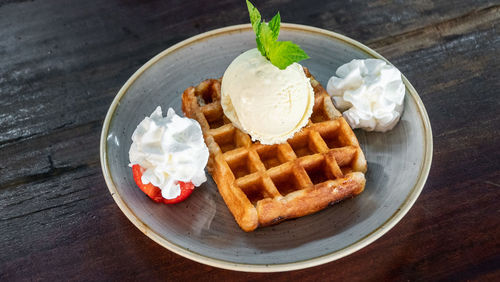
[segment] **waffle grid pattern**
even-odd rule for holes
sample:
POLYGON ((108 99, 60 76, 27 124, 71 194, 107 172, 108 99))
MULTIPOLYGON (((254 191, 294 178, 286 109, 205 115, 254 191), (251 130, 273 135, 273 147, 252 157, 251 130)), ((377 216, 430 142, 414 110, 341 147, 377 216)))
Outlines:
POLYGON ((258 142, 252 142, 249 135, 236 128, 223 113, 220 101, 220 80, 210 79, 186 90, 183 95, 183 110, 187 117, 196 119, 200 123, 210 154, 208 168, 214 178, 225 201, 241 228, 246 231, 251 231, 260 226, 271 225, 286 219, 305 215, 319 210, 330 204, 361 193, 364 188, 364 173, 366 169, 366 161, 354 134, 339 112, 334 107, 328 95, 321 85, 305 70, 315 91, 315 103, 309 124, 285 143, 273 145, 263 145, 258 142))

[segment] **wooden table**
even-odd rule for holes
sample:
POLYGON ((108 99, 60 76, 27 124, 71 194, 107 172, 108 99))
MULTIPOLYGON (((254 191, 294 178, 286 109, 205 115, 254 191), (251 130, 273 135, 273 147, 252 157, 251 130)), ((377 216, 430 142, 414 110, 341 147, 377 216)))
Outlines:
POLYGON ((56 1, 5 0, 0 2, 0 195, 0 280, 183 280, 344 280, 500 280, 500 35, 500 1, 385 1, 300 1, 254 1, 267 20, 279 9, 284 21, 316 26, 349 36, 375 49, 397 66, 415 86, 427 108, 434 135, 434 154, 432 168, 423 192, 410 212, 388 233, 364 249, 337 261, 305 270, 272 274, 242 273, 214 268, 185 259, 159 246, 134 227, 122 213, 109 194, 102 175, 99 160, 99 140, 102 123, 109 105, 117 92, 131 74, 157 53, 184 39, 216 28, 249 22, 244 0, 208 1, 56 1))

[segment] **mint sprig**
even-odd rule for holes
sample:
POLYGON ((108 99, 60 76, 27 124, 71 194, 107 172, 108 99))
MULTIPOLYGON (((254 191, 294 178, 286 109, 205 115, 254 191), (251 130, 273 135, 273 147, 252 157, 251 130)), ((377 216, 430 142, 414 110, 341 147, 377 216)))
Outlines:
POLYGON ((257 47, 261 54, 269 60, 274 65, 280 69, 284 69, 293 63, 309 58, 305 51, 300 48, 300 46, 290 41, 277 41, 279 35, 281 19, 279 12, 267 23, 261 20, 261 15, 255 6, 247 0, 246 1, 251 23, 256 36, 257 47))

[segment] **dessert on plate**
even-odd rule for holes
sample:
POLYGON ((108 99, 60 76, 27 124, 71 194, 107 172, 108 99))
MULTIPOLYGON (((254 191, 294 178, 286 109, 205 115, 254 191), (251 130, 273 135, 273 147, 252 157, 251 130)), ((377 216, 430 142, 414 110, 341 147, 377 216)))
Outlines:
POLYGON ((298 46, 290 42, 277 42, 280 18, 278 13, 268 24, 262 22, 256 9, 247 1, 253 28, 257 35, 257 48, 245 52, 232 62, 221 79, 209 79, 194 87, 187 88, 182 95, 182 108, 185 115, 199 122, 210 153, 207 168, 213 177, 224 200, 240 227, 247 232, 262 226, 272 225, 287 219, 299 217, 316 212, 346 198, 355 196, 362 192, 365 186, 366 161, 355 135, 340 113, 333 106, 330 96, 306 68, 302 68, 297 62, 308 57, 298 46))
POLYGON ((259 142, 252 142, 250 136, 233 125, 222 110, 221 101, 220 80, 215 79, 207 80, 194 87, 190 87, 182 94, 183 110, 186 116, 195 119, 200 123, 210 155, 207 167, 218 187, 220 193, 241 228, 246 231, 251 231, 260 226, 268 226, 287 219, 299 217, 316 212, 343 199, 355 196, 363 191, 365 184, 366 161, 354 133, 342 116, 334 107, 329 96, 321 85, 304 69, 314 89, 314 105, 311 117, 305 127, 284 143, 271 145, 264 145, 259 142))

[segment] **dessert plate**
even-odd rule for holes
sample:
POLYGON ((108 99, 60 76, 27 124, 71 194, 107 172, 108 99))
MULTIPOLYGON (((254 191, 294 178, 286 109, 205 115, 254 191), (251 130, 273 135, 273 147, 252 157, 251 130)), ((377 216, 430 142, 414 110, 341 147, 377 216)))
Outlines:
MULTIPOLYGON (((265 272, 293 270, 314 266, 335 260, 352 253, 371 243, 388 231, 406 214, 421 192, 430 169, 432 154, 432 133, 427 113, 417 93, 407 79, 402 77, 406 86, 405 109, 400 122, 392 131, 385 133, 374 133, 355 131, 368 162, 367 181, 365 191, 357 197, 337 204, 318 213, 247 233, 239 228, 218 192, 217 188, 211 177, 184 202, 174 205, 156 204, 138 189, 133 180, 128 157, 132 134, 139 122, 159 105, 166 111, 170 106, 181 116, 181 94, 188 86, 196 85, 204 79, 221 77, 226 68, 236 56, 255 46, 255 36, 250 24, 245 24, 218 29, 190 38, 171 47, 154 57, 137 71, 120 90, 110 107, 103 125, 100 147, 101 165, 106 182, 112 196, 120 208, 133 224, 154 241, 175 253, 198 262, 221 268, 244 271, 265 272)), ((369 48, 349 38, 323 29, 293 24, 281 24, 280 40, 291 40, 301 46, 311 58, 302 62, 324 87, 339 66, 354 59, 373 58, 385 59, 369 48)))

